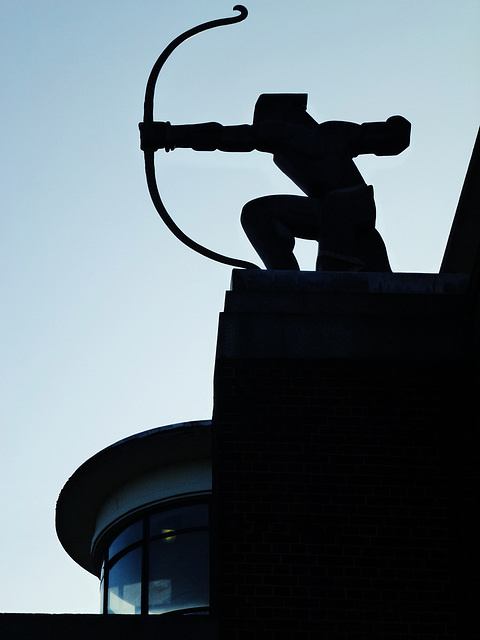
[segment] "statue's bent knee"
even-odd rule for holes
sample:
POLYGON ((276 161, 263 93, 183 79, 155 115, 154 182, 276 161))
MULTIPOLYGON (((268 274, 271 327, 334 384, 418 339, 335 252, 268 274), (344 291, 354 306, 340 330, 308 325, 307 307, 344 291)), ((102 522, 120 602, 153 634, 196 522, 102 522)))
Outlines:
POLYGON ((266 198, 259 198, 248 202, 243 207, 240 218, 241 224, 244 230, 255 228, 259 222, 266 209, 266 198))

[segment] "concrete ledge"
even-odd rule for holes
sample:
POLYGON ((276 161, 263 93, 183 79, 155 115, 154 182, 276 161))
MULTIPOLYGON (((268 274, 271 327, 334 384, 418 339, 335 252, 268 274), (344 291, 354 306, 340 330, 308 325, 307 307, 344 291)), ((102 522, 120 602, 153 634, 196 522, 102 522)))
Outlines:
POLYGON ((209 616, 166 614, 159 616, 151 616, 64 614, 55 615, 47 614, 0 614, 0 637, 4 640, 58 640, 64 638, 71 640, 131 640, 136 637, 145 640, 157 640, 164 637, 170 640, 212 640, 217 637, 216 622, 209 616))
POLYGON ((235 269, 232 273, 231 290, 237 292, 245 291, 252 292, 337 293, 379 293, 464 294, 468 285, 469 274, 457 273, 443 273, 439 274, 417 273, 329 272, 246 270, 235 269))
POLYGON ((232 290, 226 293, 225 309, 220 318, 216 358, 354 358, 447 359, 470 358, 473 345, 473 320, 466 310, 469 276, 465 274, 396 274, 234 270, 232 276, 232 290))

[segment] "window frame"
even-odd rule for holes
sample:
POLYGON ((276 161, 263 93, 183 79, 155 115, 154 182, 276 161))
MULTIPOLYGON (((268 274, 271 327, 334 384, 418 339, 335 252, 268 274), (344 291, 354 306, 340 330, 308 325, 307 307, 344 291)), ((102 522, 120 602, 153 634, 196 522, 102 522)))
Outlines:
MULTIPOLYGON (((170 502, 155 506, 122 522, 111 535, 103 553, 100 588, 101 592, 101 615, 123 615, 109 612, 109 583, 110 571, 119 560, 137 548, 141 548, 140 594, 140 613, 135 615, 164 615, 162 614, 149 614, 149 575, 150 543, 171 536, 170 532, 161 533, 150 537, 150 520, 152 516, 161 513, 167 513, 174 510, 202 505, 206 506, 207 518, 207 523, 203 525, 183 527, 175 530, 175 536, 193 532, 208 531, 208 547, 210 562, 208 580, 209 586, 208 603, 211 599, 211 590, 210 586, 211 578, 212 538, 210 530, 211 516, 211 497, 202 496, 197 499, 192 499, 170 502), (142 533, 140 538, 120 550, 113 556, 109 558, 109 549, 116 539, 129 527, 138 522, 142 522, 142 533)), ((165 612, 182 614, 189 613, 208 613, 210 605, 199 607, 187 607, 165 612)))

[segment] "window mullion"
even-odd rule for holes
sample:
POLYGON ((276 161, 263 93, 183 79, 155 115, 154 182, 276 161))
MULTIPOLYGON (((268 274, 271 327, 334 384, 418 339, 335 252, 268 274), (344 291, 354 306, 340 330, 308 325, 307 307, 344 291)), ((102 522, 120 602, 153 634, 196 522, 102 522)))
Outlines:
POLYGON ((148 614, 149 606, 149 556, 150 546, 149 542, 150 530, 149 516, 145 516, 143 526, 142 553, 141 589, 141 614, 144 615, 148 614))

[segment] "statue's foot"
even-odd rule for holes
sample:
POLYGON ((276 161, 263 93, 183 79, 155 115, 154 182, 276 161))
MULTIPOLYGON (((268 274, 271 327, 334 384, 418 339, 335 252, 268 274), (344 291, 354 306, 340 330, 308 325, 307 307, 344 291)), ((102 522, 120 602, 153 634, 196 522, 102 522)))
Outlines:
POLYGON ((356 272, 363 271, 365 267, 365 262, 359 258, 338 253, 331 251, 322 251, 318 253, 316 264, 316 271, 343 271, 356 272))

